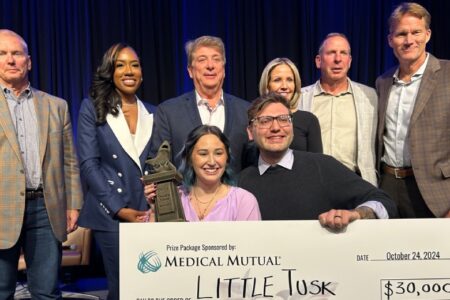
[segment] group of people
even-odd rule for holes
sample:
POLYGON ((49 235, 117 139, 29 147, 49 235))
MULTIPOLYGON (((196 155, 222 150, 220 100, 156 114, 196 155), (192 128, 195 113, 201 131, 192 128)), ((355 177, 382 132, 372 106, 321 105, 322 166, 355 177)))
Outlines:
POLYGON ((299 70, 288 58, 275 58, 263 70, 259 86, 260 96, 251 103, 223 92, 226 59, 224 43, 218 37, 202 36, 186 44, 187 70, 194 83, 194 91, 163 102, 156 108, 138 99, 136 93, 143 80, 139 57, 130 45, 118 43, 108 49, 94 75, 88 98, 83 101, 79 113, 76 154, 67 102, 33 88, 27 78, 32 65, 26 42, 18 34, 6 29, 0 30, 0 160, 0 299, 13 299, 19 254, 23 251, 27 265, 28 284, 33 299, 61 299, 58 283, 58 271, 61 260, 61 244, 78 225, 91 228, 102 253, 109 289, 108 299, 119 299, 119 222, 152 222, 151 204, 157 200, 157 184, 143 185, 142 176, 149 172, 144 160, 155 155, 161 143, 167 140, 171 145, 174 163, 183 175, 183 184, 180 188, 181 201, 187 221, 294 220, 318 219, 323 226, 339 231, 356 219, 400 217, 450 217, 450 138, 449 134, 450 104, 450 62, 437 59, 424 49, 431 36, 429 13, 418 3, 403 3, 394 10, 389 20, 388 42, 400 64, 377 78, 376 90, 350 80, 347 75, 351 62, 351 49, 345 34, 329 33, 320 46, 315 61, 322 74, 316 83, 302 89, 299 70))

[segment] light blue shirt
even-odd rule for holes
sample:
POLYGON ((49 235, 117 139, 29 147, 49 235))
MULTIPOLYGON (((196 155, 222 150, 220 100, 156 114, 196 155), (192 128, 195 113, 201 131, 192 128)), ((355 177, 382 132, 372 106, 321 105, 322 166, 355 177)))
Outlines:
POLYGON ((1 87, 7 101, 14 126, 16 131, 16 135, 19 145, 26 176, 26 188, 30 189, 34 189, 38 188, 41 182, 42 172, 39 156, 39 131, 36 111, 31 90, 29 86, 16 97, 12 91, 2 86, 1 87))
POLYGON ((403 81, 398 78, 398 68, 393 77, 394 83, 391 89, 387 105, 385 126, 386 130, 384 134, 384 146, 385 152, 382 158, 383 162, 392 167, 411 167, 411 161, 409 135, 409 127, 411 116, 415 107, 415 103, 421 82, 429 57, 428 53, 426 59, 418 70, 411 76, 411 81, 407 82, 403 81))

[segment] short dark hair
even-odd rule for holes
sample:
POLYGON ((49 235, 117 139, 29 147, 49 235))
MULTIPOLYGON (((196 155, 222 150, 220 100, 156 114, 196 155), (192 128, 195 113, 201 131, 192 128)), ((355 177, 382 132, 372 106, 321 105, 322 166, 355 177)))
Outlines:
POLYGON ((270 92, 270 93, 262 95, 254 100, 251 104, 247 111, 248 121, 249 119, 249 125, 251 125, 255 117, 268 105, 272 103, 279 103, 283 104, 290 112, 290 106, 288 100, 283 96, 273 92, 270 92))
POLYGON ((229 140, 222 132, 218 127, 209 125, 200 125, 192 130, 189 134, 186 140, 183 148, 180 153, 181 154, 182 162, 179 170, 183 177, 183 182, 186 188, 190 189, 194 184, 196 180, 196 175, 193 169, 192 164, 192 156, 193 150, 196 144, 201 137, 208 134, 212 134, 218 137, 223 144, 227 154, 227 164, 224 172, 221 178, 221 182, 230 185, 235 185, 234 176, 230 164, 232 158, 229 140))

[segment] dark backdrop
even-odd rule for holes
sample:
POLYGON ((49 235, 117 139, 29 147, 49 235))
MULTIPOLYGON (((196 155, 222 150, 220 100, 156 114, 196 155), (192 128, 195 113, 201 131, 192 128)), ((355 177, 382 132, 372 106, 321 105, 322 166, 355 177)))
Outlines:
MULTIPOLYGON (((192 89, 192 83, 187 75, 184 42, 202 35, 216 35, 224 40, 227 52, 225 91, 248 100, 255 99, 260 74, 266 63, 276 57, 284 56, 293 60, 299 67, 304 85, 313 83, 319 77, 313 62, 319 43, 328 32, 341 32, 347 35, 351 43, 353 59, 350 77, 354 80, 373 86, 377 76, 396 62, 386 41, 387 31, 387 19, 392 9, 401 1, 389 0, 381 1, 369 0, 154 0, 0 0, 0 28, 7 28, 15 31, 24 37, 28 44, 33 64, 30 79, 33 86, 66 99, 70 103, 74 126, 76 123, 80 102, 87 95, 92 74, 106 49, 115 42, 121 41, 129 43, 140 55, 143 67, 144 81, 139 94, 142 99, 155 105, 166 99, 192 89)), ((432 37, 427 49, 439 58, 450 58, 450 22, 447 18, 450 10, 450 1, 442 0, 419 1, 432 15, 432 37)))

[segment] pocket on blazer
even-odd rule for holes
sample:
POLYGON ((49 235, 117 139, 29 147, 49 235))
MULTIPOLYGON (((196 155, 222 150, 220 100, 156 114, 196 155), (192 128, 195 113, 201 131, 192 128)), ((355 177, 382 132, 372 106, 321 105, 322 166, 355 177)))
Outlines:
POLYGON ((448 163, 442 166, 440 166, 441 172, 444 179, 449 179, 450 177, 450 162, 448 162, 448 163))

